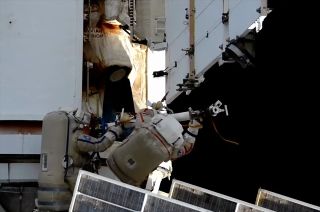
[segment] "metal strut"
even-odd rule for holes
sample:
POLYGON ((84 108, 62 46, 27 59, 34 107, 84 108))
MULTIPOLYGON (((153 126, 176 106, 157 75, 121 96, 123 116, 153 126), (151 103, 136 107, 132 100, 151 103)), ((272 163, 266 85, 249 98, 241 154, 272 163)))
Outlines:
POLYGON ((184 50, 189 57, 189 72, 187 76, 183 79, 183 83, 181 84, 177 84, 178 88, 177 91, 184 91, 188 92, 187 94, 192 90, 200 85, 201 82, 199 80, 196 76, 195 65, 195 14, 196 10, 195 5, 195 0, 190 0, 189 3, 189 11, 187 8, 186 11, 190 13, 188 14, 187 12, 186 17, 189 21, 189 48, 185 49, 182 49, 183 52, 184 50))
POLYGON ((134 38, 134 31, 135 15, 134 16, 135 8, 135 0, 129 0, 128 3, 129 4, 128 7, 128 12, 130 20, 130 26, 129 24, 130 32, 130 38, 132 42, 134 38))

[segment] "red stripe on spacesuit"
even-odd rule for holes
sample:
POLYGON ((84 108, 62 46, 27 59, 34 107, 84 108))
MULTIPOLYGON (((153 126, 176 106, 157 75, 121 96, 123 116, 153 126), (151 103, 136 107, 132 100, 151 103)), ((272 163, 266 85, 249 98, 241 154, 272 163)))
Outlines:
POLYGON ((184 147, 184 153, 185 155, 187 153, 187 149, 184 145, 183 149, 184 147))
POLYGON ((144 119, 141 113, 139 113, 140 117, 142 122, 144 122, 144 119))
POLYGON ((163 140, 160 136, 155 133, 151 132, 157 139, 158 140, 160 141, 167 151, 169 156, 171 155, 169 150, 168 149, 165 144, 167 142, 163 141, 163 140))
MULTIPOLYGON (((192 143, 190 147, 186 152, 186 154, 188 154, 192 151, 193 147, 193 145, 192 143)), ((185 148, 186 150, 186 147, 185 148)))

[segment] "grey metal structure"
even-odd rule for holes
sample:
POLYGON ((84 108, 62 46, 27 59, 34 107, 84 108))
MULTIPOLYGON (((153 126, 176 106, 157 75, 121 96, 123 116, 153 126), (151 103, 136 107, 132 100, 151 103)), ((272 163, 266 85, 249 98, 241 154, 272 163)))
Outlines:
POLYGON ((256 201, 256 205, 273 210, 280 212, 288 212, 286 211, 295 212, 315 212, 320 211, 320 207, 313 205, 282 195, 263 189, 259 189, 256 201))

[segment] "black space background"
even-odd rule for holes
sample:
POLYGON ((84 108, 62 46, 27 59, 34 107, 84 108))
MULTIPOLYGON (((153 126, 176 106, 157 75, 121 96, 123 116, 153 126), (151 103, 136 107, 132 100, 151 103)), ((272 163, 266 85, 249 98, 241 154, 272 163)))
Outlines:
MULTIPOLYGON (((184 111, 190 106, 195 110, 207 107, 218 99, 228 105, 230 117, 220 116, 214 119, 221 134, 225 137, 240 142, 240 147, 222 141, 214 131, 209 122, 205 122, 192 153, 174 162, 172 177, 190 183, 249 202, 254 203, 258 189, 262 188, 320 206, 320 180, 319 165, 320 161, 319 134, 319 77, 319 54, 316 46, 319 39, 315 32, 320 25, 314 17, 317 14, 312 11, 316 7, 309 2, 304 5, 290 1, 269 1, 269 7, 274 9, 265 20, 262 31, 260 32, 256 43, 257 65, 254 69, 245 70, 234 64, 221 67, 212 67, 205 76, 206 80, 201 87, 193 91, 189 96, 181 95, 168 106, 176 112, 184 111)), ((164 181, 161 189, 166 191, 170 185, 170 181, 164 181)))

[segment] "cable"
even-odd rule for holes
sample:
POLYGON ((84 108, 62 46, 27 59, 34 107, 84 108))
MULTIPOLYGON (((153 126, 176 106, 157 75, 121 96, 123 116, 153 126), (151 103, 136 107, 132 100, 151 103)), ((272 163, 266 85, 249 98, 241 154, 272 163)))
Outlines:
POLYGON ((219 137, 220 139, 224 141, 235 145, 239 145, 239 143, 232 140, 227 139, 222 136, 218 130, 215 123, 211 117, 211 122, 213 127, 215 131, 219 137))
POLYGON ((65 113, 67 117, 68 122, 67 123, 67 131, 66 146, 66 150, 64 158, 64 162, 66 162, 66 165, 64 175, 64 180, 65 182, 67 177, 69 166, 69 140, 70 132, 69 134, 70 126, 70 119, 68 113, 65 113))

